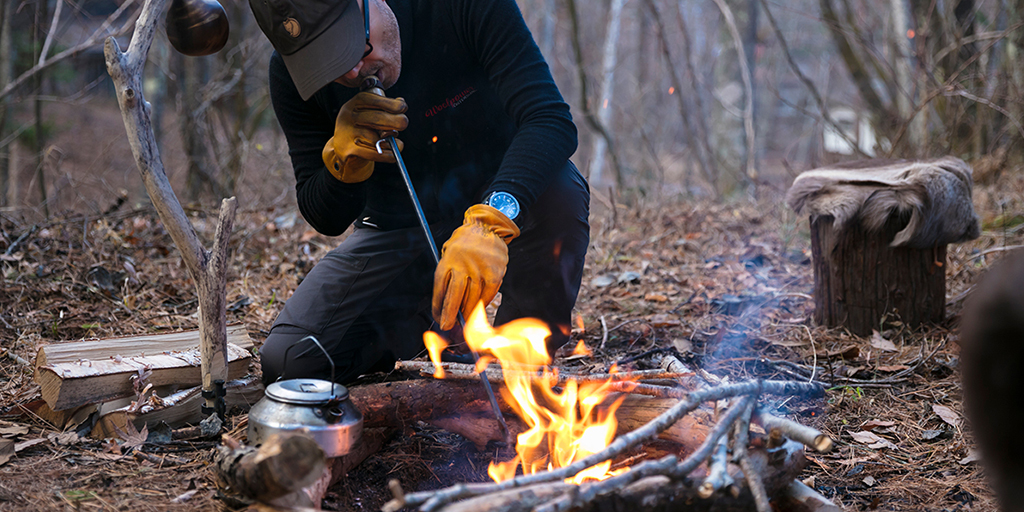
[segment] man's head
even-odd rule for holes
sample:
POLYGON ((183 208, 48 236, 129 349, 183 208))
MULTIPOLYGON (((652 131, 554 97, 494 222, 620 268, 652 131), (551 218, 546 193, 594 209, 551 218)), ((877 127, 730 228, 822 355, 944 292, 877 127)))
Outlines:
POLYGON ((340 0, 328 1, 306 0, 250 0, 250 6, 260 27, 281 56, 302 98, 306 100, 322 87, 333 81, 349 87, 358 87, 364 77, 375 74, 387 89, 397 81, 401 68, 401 45, 397 22, 389 6, 382 0, 340 0))

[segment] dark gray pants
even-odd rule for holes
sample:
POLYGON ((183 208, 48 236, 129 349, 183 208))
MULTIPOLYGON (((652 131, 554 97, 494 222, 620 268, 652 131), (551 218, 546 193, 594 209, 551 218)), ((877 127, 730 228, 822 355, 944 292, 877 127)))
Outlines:
MULTIPOLYGON (((431 298, 435 265, 421 227, 386 231, 360 227, 316 264, 286 303, 260 351, 264 384, 283 378, 330 378, 331 368, 322 351, 304 337, 314 335, 332 356, 336 368, 335 381, 349 383, 364 373, 389 370, 397 359, 413 358, 423 351, 422 333, 432 327, 431 298)), ((551 351, 568 341, 571 328, 570 317, 580 286, 589 236, 589 191, 584 179, 570 163, 525 215, 520 236, 509 244, 509 263, 501 288, 502 299, 494 322, 499 325, 520 317, 532 317, 547 321, 553 333, 547 342, 551 351)), ((438 223, 430 227, 439 248, 460 222, 438 223)))

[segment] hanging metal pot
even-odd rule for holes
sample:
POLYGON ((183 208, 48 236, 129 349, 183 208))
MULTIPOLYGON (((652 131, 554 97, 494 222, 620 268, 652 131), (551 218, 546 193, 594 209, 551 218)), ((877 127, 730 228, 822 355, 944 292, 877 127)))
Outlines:
POLYGON ((343 385, 334 383, 334 363, 315 337, 309 336, 301 341, 310 339, 323 351, 331 365, 331 381, 316 379, 292 379, 276 382, 267 387, 264 397, 250 409, 248 423, 248 439, 251 444, 259 444, 275 433, 298 433, 306 435, 318 443, 328 457, 338 457, 349 453, 361 437, 363 426, 363 416, 351 401, 347 390, 343 385))
POLYGON ((215 0, 172 0, 166 19, 166 34, 171 45, 179 52, 188 56, 203 56, 215 53, 223 48, 228 40, 229 30, 228 17, 222 5, 215 0))

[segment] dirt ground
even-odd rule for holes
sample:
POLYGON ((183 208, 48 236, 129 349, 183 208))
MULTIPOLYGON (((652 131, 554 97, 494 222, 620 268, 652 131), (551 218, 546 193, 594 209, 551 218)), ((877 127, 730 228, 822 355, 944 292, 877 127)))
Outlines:
MULTIPOLYGON (((944 511, 997 509, 974 452, 962 409, 955 340, 959 312, 967 291, 985 269, 1005 253, 1001 248, 1022 244, 1024 174, 1015 169, 975 188, 975 204, 985 227, 980 239, 949 247, 947 262, 947 322, 930 328, 911 330, 894 322, 873 339, 813 326, 812 278, 807 220, 782 205, 785 184, 764 187, 759 200, 734 199, 720 202, 673 200, 613 206, 605 195, 594 194, 591 249, 576 312, 579 325, 575 335, 595 351, 588 363, 605 365, 655 349, 676 349, 689 363, 734 380, 749 378, 800 378, 812 364, 827 365, 846 380, 816 377, 830 386, 825 400, 775 400, 779 412, 829 433, 837 447, 828 455, 812 455, 802 478, 847 510, 944 511), (850 435, 866 429, 889 443, 864 444, 850 435)), ((0 436, 14 440, 16 452, 8 459, 0 452, 0 510, 232 510, 241 505, 218 491, 208 467, 215 441, 143 445, 147 459, 127 454, 123 440, 100 442, 68 436, 18 406, 39 398, 29 365, 39 344, 196 328, 194 288, 173 245, 151 208, 130 203, 106 212, 120 188, 132 188, 131 159, 109 152, 93 157, 87 180, 68 169, 69 181, 103 185, 107 192, 75 192, 82 201, 42 221, 35 210, 0 209, 0 262, 4 276, 0 290, 0 436)), ((231 241, 231 268, 228 280, 229 320, 243 322, 257 343, 263 340, 284 300, 317 260, 340 240, 316 234, 297 216, 280 171, 252 165, 255 180, 277 175, 273 194, 253 188, 245 196, 231 241)), ((390 497, 384 482, 396 477, 406 490, 421 490, 486 479, 485 469, 494 452, 480 452, 459 436, 424 424, 397 436, 329 491, 322 506, 329 510, 376 510, 390 497)), ((210 241, 216 211, 200 207, 189 210, 200 236, 210 241)), ((122 126, 116 122, 108 135, 113 142, 122 126)), ((103 124, 118 121, 106 112, 103 124)))

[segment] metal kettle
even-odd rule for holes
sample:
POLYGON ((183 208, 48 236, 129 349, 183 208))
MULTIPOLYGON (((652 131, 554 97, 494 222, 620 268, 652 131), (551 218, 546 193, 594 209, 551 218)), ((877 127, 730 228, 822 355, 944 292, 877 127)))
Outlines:
POLYGON ((250 444, 259 444, 275 433, 300 433, 312 438, 323 450, 327 457, 338 457, 349 453, 360 440, 363 428, 363 416, 350 400, 348 390, 342 385, 333 382, 334 372, 334 363, 315 337, 309 336, 301 340, 310 339, 326 354, 332 370, 332 381, 304 378, 279 381, 268 386, 264 397, 250 409, 247 434, 250 444))

